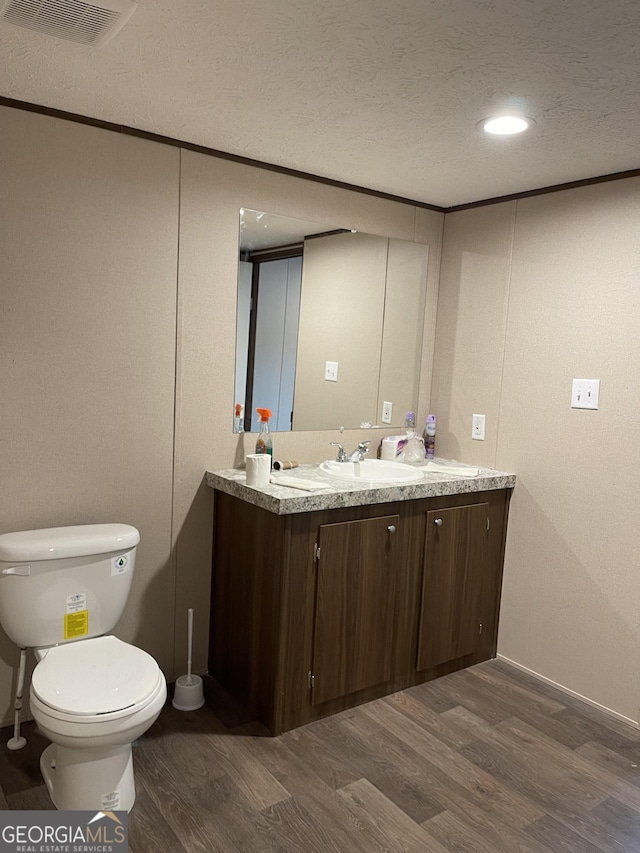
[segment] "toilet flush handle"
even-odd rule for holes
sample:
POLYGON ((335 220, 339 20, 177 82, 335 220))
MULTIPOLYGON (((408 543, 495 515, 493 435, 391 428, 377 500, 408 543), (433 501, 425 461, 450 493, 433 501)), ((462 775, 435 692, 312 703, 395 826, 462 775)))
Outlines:
POLYGON ((30 565, 20 565, 3 569, 1 573, 3 575, 17 575, 26 576, 30 575, 30 565))

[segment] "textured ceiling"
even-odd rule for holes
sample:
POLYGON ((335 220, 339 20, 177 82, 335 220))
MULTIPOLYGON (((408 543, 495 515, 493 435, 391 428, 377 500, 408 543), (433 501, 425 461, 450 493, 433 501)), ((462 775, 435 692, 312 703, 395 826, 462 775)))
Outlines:
POLYGON ((0 95, 122 124, 250 158, 435 205, 448 206, 640 167, 640 4, 635 0, 444 0, 316 0, 215 0, 139 0, 138 9, 123 30, 102 49, 87 48, 4 24, 0 26, 0 95), (535 130, 519 137, 491 138, 477 128, 478 120, 513 103, 536 120, 535 130))

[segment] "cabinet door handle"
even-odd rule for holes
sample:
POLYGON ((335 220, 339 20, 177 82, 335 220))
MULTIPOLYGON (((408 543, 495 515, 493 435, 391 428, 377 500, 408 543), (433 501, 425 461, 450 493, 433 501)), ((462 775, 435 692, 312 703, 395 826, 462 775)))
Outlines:
POLYGON ((396 532, 396 526, 394 525, 389 525, 387 529, 388 529, 388 532, 392 534, 396 532))
POLYGON ((443 523, 442 519, 440 518, 436 518, 434 521, 434 522, 437 527, 441 527, 443 523))

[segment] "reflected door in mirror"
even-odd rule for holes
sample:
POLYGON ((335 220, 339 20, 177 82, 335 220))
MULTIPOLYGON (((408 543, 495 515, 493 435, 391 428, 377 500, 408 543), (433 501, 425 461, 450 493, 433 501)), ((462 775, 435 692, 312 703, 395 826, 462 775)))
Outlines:
POLYGON ((236 371, 236 400, 245 404, 245 431, 257 431, 260 423, 255 408, 267 408, 274 412, 270 427, 274 431, 286 431, 291 429, 298 335, 302 258, 298 257, 267 261, 253 264, 242 262, 239 278, 236 371))

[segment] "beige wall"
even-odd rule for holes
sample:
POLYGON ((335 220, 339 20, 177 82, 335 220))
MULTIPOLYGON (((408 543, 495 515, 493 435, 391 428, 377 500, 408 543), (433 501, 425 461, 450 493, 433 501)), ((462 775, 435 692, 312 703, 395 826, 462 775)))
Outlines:
MULTIPOLYGON (((130 601, 117 634, 151 651, 166 671, 173 668, 173 646, 175 570, 171 549, 175 327, 179 151, 144 141, 3 107, 0 113, 0 234, 0 531, 104 521, 125 521, 138 527, 142 537, 130 601)), ((9 720, 13 666, 17 660, 17 649, 0 633, 0 719, 9 720)))
POLYGON ((422 244, 389 239, 384 310, 384 319, 376 423, 381 423, 382 404, 386 401, 393 403, 392 420, 396 433, 403 431, 406 412, 414 408, 418 399, 425 325, 425 304, 429 263, 429 246, 422 244))
POLYGON ((348 232, 305 241, 294 401, 293 429, 332 428, 341 424, 352 427, 366 421, 376 423, 377 398, 385 312, 385 288, 388 247, 388 239, 368 234, 348 232), (338 382, 324 380, 325 361, 338 362, 338 382))
MULTIPOLYGON (((256 438, 233 435, 231 428, 234 380, 236 286, 239 207, 244 206, 313 221, 327 221, 371 233, 430 245, 427 329, 418 409, 426 414, 429 394, 443 214, 233 163, 104 130, 2 107, 0 111, 0 225, 4 241, 0 264, 0 532, 33 527, 118 520, 136 524, 142 535, 132 596, 116 634, 154 653, 170 680, 184 670, 186 654, 186 608, 196 609, 194 669, 206 670, 212 522, 212 492, 203 484, 204 470, 238 465, 256 438)), ((323 460, 337 431, 274 435, 276 452, 311 462, 323 460)), ((18 650, 0 633, 0 721, 11 721, 12 669, 18 650)), ((358 430, 344 433, 345 443, 354 446, 363 434, 358 430)))
POLYGON ((357 425, 365 421, 381 425, 383 401, 392 402, 392 424, 396 433, 403 430, 406 412, 418 404, 424 334, 429 252, 429 246, 421 243, 360 233, 335 235, 307 241, 305 245, 297 359, 294 417, 294 429, 321 428, 338 424, 357 425), (338 383, 325 382, 324 366, 327 359, 339 362, 338 383))
POLYGON ((628 179, 446 215, 438 317, 433 399, 438 416, 437 453, 517 472, 518 478, 510 513, 498 653, 635 722, 639 720, 640 682, 636 673, 640 650, 640 554, 637 517, 637 473, 640 469, 640 398, 634 391, 640 371, 640 240, 640 179, 628 179), (601 379, 600 409, 596 412, 570 409, 571 378, 601 379), (471 441, 471 414, 487 414, 487 441, 471 441))

